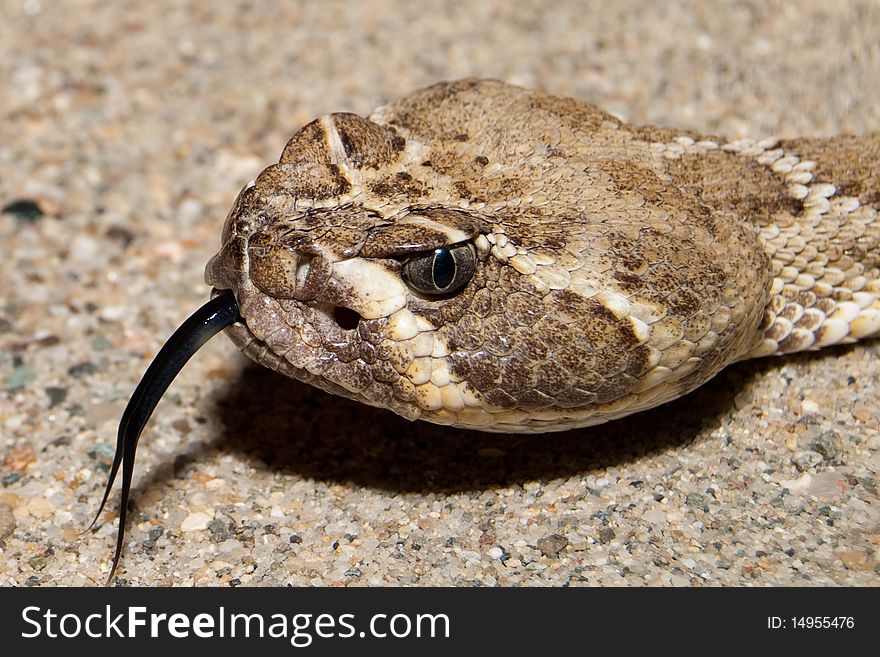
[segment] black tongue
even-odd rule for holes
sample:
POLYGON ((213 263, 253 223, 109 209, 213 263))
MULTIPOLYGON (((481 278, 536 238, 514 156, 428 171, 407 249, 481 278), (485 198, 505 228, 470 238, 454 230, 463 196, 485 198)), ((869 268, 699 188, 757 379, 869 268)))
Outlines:
POLYGON ((122 487, 119 511, 119 523, 116 548, 110 572, 106 584, 110 583, 116 571, 123 547, 127 513, 136 449, 142 431, 167 388, 195 352, 211 338, 227 326, 242 321, 237 303, 231 291, 226 290, 221 292, 191 315, 171 336, 158 353, 146 371, 124 410, 118 430, 116 449, 103 497, 96 515, 89 528, 95 524, 105 505, 121 463, 122 467, 122 487))

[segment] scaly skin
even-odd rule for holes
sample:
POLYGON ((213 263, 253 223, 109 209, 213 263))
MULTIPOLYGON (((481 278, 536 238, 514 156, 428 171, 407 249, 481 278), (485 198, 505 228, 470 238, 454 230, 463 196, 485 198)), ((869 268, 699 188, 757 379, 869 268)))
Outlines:
POLYGON ((378 110, 368 119, 337 113, 309 123, 290 140, 281 157, 240 194, 225 224, 221 250, 207 265, 206 281, 217 289, 232 289, 246 323, 226 329, 232 340, 257 362, 323 389, 416 419, 488 431, 523 432, 555 431, 601 423, 678 398, 705 382, 729 363, 749 357, 792 352, 877 336, 880 328, 880 133, 859 138, 729 143, 680 131, 628 125, 588 104, 529 91, 494 81, 469 80, 435 85, 378 110), (471 283, 450 298, 429 298, 411 291, 401 277, 401 264, 410 254, 471 240, 479 259, 471 283))

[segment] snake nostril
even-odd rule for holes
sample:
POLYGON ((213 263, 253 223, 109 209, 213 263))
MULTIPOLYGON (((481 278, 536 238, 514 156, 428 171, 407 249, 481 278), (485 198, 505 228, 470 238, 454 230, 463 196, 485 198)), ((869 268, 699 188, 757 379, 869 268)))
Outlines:
POLYGON ((336 306, 333 311, 332 316, 337 323, 342 329, 349 330, 356 329, 362 317, 355 311, 343 306, 336 306))

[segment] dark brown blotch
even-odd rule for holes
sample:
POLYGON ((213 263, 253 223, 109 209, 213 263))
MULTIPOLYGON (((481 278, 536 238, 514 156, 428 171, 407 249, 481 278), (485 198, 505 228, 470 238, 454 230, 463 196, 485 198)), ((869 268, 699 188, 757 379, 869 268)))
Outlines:
POLYGON ((283 163, 270 166, 258 176, 254 188, 259 196, 264 199, 284 195, 294 198, 306 198, 314 200, 323 200, 340 196, 350 191, 351 185, 337 165, 306 159, 300 159, 292 164, 283 163))
POLYGON ((781 145, 786 152, 794 154, 805 160, 815 161, 816 165, 813 171, 815 181, 835 184, 839 194, 859 198, 862 203, 880 206, 880 133, 859 136, 840 136, 828 139, 799 139, 783 141, 781 145))
POLYGON ((376 195, 382 197, 405 196, 418 198, 423 197, 426 193, 426 187, 424 183, 414 178, 408 172, 398 172, 390 176, 381 179, 371 184, 369 189, 376 195))
POLYGON ((638 384, 637 380, 631 376, 625 373, 619 373, 606 380, 596 391, 597 399, 597 403, 608 403, 620 398, 630 393, 635 390, 638 384))
POLYGON ((758 226, 765 226, 771 223, 775 214, 781 212, 797 215, 802 211, 802 202, 789 194, 783 178, 756 160, 718 149, 701 153, 684 154, 678 160, 668 160, 667 170, 675 186, 688 191, 704 205, 714 209, 729 212, 758 226))
POLYGON ((449 355, 449 369, 452 374, 469 383, 476 391, 484 392, 496 388, 501 375, 496 358, 484 351, 468 351, 458 350, 449 355))
POLYGON ((377 168, 395 160, 405 146, 405 140, 391 127, 379 125, 352 113, 333 113, 332 118, 347 157, 356 168, 377 168))

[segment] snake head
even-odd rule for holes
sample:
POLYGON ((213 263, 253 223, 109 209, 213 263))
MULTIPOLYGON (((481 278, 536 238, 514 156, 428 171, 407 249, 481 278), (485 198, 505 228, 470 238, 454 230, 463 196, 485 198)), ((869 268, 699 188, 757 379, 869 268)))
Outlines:
POLYGON ((428 189, 406 170, 424 154, 418 143, 411 146, 393 129, 350 114, 336 114, 311 122, 291 139, 278 164, 270 167, 241 191, 225 223, 220 251, 206 266, 206 281, 215 288, 233 290, 245 322, 226 330, 233 341, 255 360, 286 375, 358 401, 392 410, 405 417, 479 426, 492 422, 481 401, 450 368, 454 345, 444 333, 461 320, 480 289, 485 288, 491 245, 483 236, 487 229, 481 214, 462 205, 433 203, 428 189))
POLYGON ((280 159, 241 191, 225 223, 220 251, 206 266, 206 282, 218 290, 232 290, 244 321, 226 328, 227 335, 252 359, 286 375, 348 398, 391 410, 407 418, 491 431, 549 431, 598 423, 667 401, 704 382, 740 352, 760 320, 760 311, 738 304, 746 290, 764 292, 763 263, 724 262, 737 241, 757 239, 749 229, 729 225, 698 204, 687 205, 679 188, 666 183, 642 161, 619 145, 620 122, 590 106, 542 96, 490 81, 465 81, 432 86, 365 119, 348 113, 325 116, 303 127, 288 143, 280 159), (640 188, 623 188, 616 180, 643 180, 640 188), (528 125, 513 139, 510 132, 518 125, 528 125))

